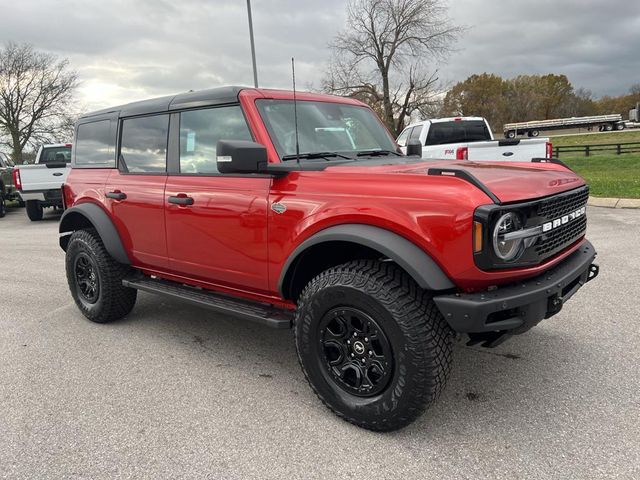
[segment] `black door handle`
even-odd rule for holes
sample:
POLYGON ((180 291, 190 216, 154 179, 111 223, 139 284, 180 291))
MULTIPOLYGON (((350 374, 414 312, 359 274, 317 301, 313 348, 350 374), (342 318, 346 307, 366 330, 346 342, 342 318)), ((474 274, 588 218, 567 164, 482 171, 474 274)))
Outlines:
POLYGON ((111 199, 119 200, 123 200, 127 198, 126 194, 117 190, 114 191, 106 193, 106 196, 111 199))
POLYGON ((168 198, 168 202, 172 204, 183 205, 193 205, 194 203, 194 199, 183 194, 179 194, 178 196, 169 196, 168 198))

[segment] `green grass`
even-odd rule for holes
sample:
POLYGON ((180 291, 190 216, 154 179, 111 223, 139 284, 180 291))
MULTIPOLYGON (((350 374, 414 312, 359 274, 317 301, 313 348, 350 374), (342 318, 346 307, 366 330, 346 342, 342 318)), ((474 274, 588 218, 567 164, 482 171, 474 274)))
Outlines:
POLYGON ((551 137, 551 141, 554 146, 594 145, 599 144, 612 144, 632 142, 640 142, 640 129, 633 129, 620 132, 596 134, 575 135, 551 137))
POLYGON ((640 198, 640 154, 625 154, 621 155, 600 155, 593 157, 561 157, 561 160, 586 179, 590 186, 591 195, 602 197, 625 198, 640 198))

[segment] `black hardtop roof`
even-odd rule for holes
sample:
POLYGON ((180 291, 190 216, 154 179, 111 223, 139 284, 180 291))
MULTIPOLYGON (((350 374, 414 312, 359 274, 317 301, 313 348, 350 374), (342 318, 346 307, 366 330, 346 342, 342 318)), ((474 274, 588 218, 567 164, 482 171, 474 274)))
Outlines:
POLYGON ((221 87, 197 91, 193 91, 169 96, 134 102, 127 104, 108 108, 88 113, 81 116, 80 120, 86 119, 107 114, 113 114, 118 113, 120 117, 149 114, 186 108, 234 103, 238 102, 238 95, 240 91, 250 87, 232 86, 221 87))

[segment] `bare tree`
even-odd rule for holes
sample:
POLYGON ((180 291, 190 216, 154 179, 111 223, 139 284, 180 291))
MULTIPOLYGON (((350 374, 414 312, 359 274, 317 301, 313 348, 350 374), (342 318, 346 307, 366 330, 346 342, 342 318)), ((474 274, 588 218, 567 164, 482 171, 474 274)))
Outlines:
POLYGON ((424 115, 432 112, 442 97, 436 70, 427 68, 428 62, 443 60, 452 52, 454 43, 464 28, 452 24, 446 14, 446 8, 441 0, 351 0, 347 8, 347 25, 331 45, 333 53, 327 77, 323 80, 323 89, 332 93, 356 97, 372 106, 380 115, 392 132, 399 133, 412 113, 419 112, 424 115))
POLYGON ((9 42, 0 53, 0 143, 11 148, 14 161, 21 163, 23 152, 27 146, 34 147, 38 143, 69 140, 68 135, 69 114, 68 107, 77 83, 77 73, 69 69, 67 59, 60 60, 56 56, 34 50, 31 45, 9 42))

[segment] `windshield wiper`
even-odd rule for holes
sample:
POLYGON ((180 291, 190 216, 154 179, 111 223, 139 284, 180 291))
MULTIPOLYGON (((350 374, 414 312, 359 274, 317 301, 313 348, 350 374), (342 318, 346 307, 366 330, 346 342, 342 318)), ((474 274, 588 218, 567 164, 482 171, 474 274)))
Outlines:
POLYGON ((334 152, 313 152, 309 153, 305 153, 297 155, 295 154, 282 156, 282 161, 291 160, 296 160, 297 158, 302 159, 312 159, 325 158, 325 159, 338 157, 339 158, 347 159, 351 160, 352 158, 348 156, 334 152))
POLYGON ((401 154, 395 151, 387 150, 368 150, 366 151, 361 151, 357 153, 357 157, 364 156, 386 156, 390 155, 401 156, 401 154))

